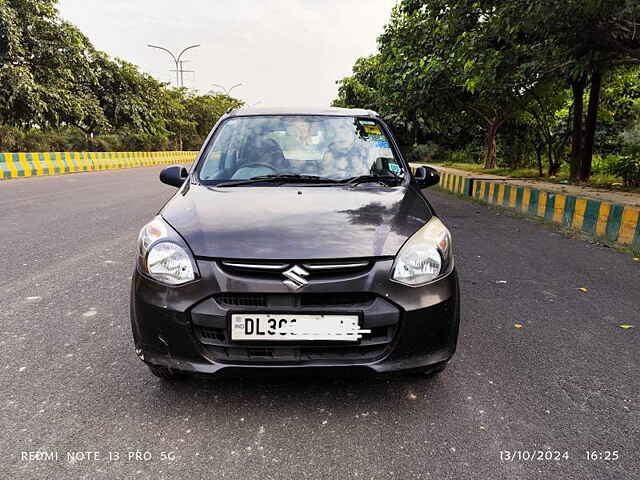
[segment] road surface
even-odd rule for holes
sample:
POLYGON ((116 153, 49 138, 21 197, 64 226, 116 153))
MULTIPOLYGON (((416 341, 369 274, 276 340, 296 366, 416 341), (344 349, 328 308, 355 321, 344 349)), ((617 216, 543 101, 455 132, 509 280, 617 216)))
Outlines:
POLYGON ((433 378, 394 375, 362 379, 193 379, 170 385, 152 376, 133 353, 128 316, 128 292, 137 233, 174 191, 157 180, 159 167, 0 182, 0 218, 2 275, 0 279, 0 478, 115 478, 322 479, 633 479, 640 470, 640 265, 628 254, 567 237, 540 223, 512 216, 429 189, 426 193, 452 231, 462 290, 462 325, 458 352, 448 370, 433 378), (551 451, 553 460, 522 460, 534 450, 551 451), (587 460, 587 451, 613 452, 587 460))

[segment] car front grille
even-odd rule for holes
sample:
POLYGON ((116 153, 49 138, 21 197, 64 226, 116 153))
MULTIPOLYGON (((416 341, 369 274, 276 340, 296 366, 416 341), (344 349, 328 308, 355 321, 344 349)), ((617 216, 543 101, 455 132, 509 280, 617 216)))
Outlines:
POLYGON ((316 294, 244 293, 220 293, 194 307, 190 312, 194 335, 201 345, 206 356, 217 362, 256 364, 284 363, 289 364, 314 362, 363 363, 374 361, 385 355, 390 349, 400 325, 400 309, 375 293, 344 292, 316 294), (251 311, 266 314, 273 312, 323 313, 327 314, 356 313, 360 315, 362 328, 370 329, 372 333, 364 334, 358 342, 313 341, 233 342, 228 329, 230 314, 251 311))
POLYGON ((266 295, 262 294, 244 294, 227 293, 216 295, 214 298, 219 305, 228 306, 262 307, 267 305, 266 300, 266 295))
POLYGON ((275 304, 282 305, 286 298, 289 300, 289 305, 293 307, 302 306, 314 306, 318 307, 327 306, 350 306, 354 307, 363 306, 371 303, 375 298, 374 294, 360 293, 314 294, 303 294, 297 295, 279 294, 239 293, 224 293, 213 296, 214 300, 220 305, 224 307, 266 307, 268 304, 268 300, 273 300, 275 304))
POLYGON ((348 344, 332 342, 322 342, 302 344, 272 343, 268 345, 236 345, 228 342, 226 329, 218 329, 202 327, 196 327, 197 333, 207 352, 213 356, 216 361, 225 362, 271 363, 278 362, 295 363, 313 361, 358 361, 363 362, 372 361, 382 356, 392 341, 395 334, 395 326, 373 328, 358 344, 348 344))
POLYGON ((231 274, 245 277, 264 278, 273 278, 282 279, 285 271, 294 266, 302 267, 308 274, 308 279, 346 276, 364 273, 370 269, 373 264, 371 260, 367 259, 357 259, 354 260, 298 262, 290 261, 268 261, 264 262, 254 261, 246 261, 224 260, 218 262, 219 267, 225 272, 231 274))

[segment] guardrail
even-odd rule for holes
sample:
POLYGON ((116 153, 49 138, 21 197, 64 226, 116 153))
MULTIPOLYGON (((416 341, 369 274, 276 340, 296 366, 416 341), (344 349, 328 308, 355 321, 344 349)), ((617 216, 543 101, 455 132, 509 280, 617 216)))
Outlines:
POLYGON ((194 160, 198 152, 192 151, 165 151, 163 152, 49 152, 27 153, 0 153, 0 180, 5 179, 36 176, 48 176, 91 171, 107 170, 179 163, 186 163, 194 160))
POLYGON ((640 252, 640 208, 632 205, 618 204, 576 195, 570 195, 542 189, 510 184, 508 180, 490 180, 457 174, 442 170, 439 185, 442 189, 486 203, 545 220, 579 232, 588 236, 625 247, 629 247, 635 252, 640 252))

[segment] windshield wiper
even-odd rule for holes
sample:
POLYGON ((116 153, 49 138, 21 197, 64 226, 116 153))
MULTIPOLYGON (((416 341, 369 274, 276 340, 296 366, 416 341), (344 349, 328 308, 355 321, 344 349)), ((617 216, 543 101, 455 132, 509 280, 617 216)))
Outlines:
POLYGON ((271 174, 267 175, 263 175, 250 178, 251 179, 226 182, 215 185, 217 187, 230 187, 248 185, 264 182, 279 182, 280 184, 289 183, 315 183, 319 184, 328 183, 332 184, 339 183, 338 181, 330 178, 312 175, 292 174, 271 174))
POLYGON ((376 182, 384 185, 389 187, 389 184, 397 184, 402 181, 402 177, 391 175, 362 175, 354 177, 343 180, 340 182, 349 185, 356 185, 362 183, 376 182))

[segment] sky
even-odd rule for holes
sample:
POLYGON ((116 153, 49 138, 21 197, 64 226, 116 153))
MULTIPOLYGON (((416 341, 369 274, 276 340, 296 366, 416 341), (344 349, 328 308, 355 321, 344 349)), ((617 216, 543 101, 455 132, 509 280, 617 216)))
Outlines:
POLYGON ((138 65, 142 70, 162 81, 175 83, 174 66, 168 53, 146 47, 149 43, 163 46, 175 52, 195 43, 202 46, 186 53, 184 68, 196 72, 183 74, 185 86, 203 93, 218 89, 212 85, 217 83, 228 89, 238 83, 244 84, 231 92, 249 105, 270 106, 328 106, 337 94, 336 81, 350 74, 356 58, 376 53, 376 39, 389 19, 394 0, 59 0, 59 10, 62 17, 79 27, 98 49, 138 65))

